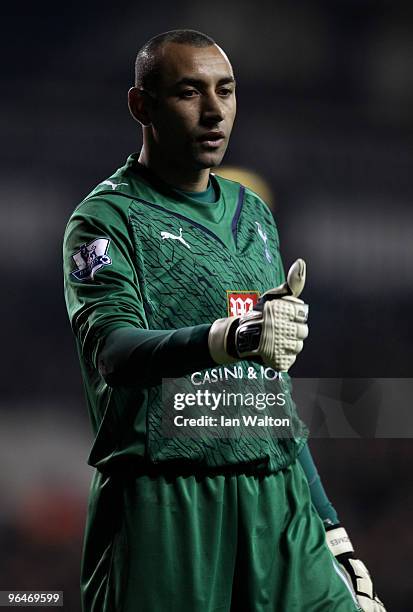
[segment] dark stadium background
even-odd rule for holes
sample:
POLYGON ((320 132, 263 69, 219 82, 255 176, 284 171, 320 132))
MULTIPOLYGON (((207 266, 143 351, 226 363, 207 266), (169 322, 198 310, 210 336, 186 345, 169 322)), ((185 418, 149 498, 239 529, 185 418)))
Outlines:
MULTIPOLYGON (((302 255, 308 261, 308 283, 304 296, 311 306, 311 335, 292 375, 302 377, 406 378, 411 376, 412 225, 413 167, 413 12, 411 3, 379 0, 286 2, 271 1, 249 2, 208 0, 146 3, 132 2, 37 3, 2 6, 1 131, 2 135, 0 244, 2 288, 1 317, 2 366, 0 408, 0 589, 64 589, 67 611, 79 610, 78 581, 81 541, 91 469, 85 466, 91 439, 72 336, 66 318, 62 291, 61 242, 65 224, 72 209, 95 184, 111 173, 140 143, 137 127, 127 113, 126 92, 132 82, 134 55, 141 44, 154 34, 177 27, 193 27, 214 36, 229 54, 238 78, 239 114, 226 162, 255 170, 268 180, 275 194, 275 207, 285 264, 302 255)), ((313 440, 312 447, 327 489, 364 562, 369 566, 389 611, 406 612, 412 610, 412 440, 407 438, 313 440)))

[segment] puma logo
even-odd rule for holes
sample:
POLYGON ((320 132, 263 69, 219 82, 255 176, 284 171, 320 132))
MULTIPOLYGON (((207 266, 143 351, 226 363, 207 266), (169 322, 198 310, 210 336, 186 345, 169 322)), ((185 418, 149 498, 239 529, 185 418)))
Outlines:
POLYGON ((123 182, 116 184, 109 180, 106 180, 101 183, 103 185, 110 185, 113 191, 114 190, 119 186, 122 185, 128 185, 128 183, 123 182))
POLYGON ((167 231, 163 231, 161 232, 161 236, 162 240, 169 239, 173 240, 177 240, 180 242, 189 249, 191 248, 190 246, 185 240, 182 235, 182 228, 180 228, 179 233, 179 235, 175 235, 167 231))

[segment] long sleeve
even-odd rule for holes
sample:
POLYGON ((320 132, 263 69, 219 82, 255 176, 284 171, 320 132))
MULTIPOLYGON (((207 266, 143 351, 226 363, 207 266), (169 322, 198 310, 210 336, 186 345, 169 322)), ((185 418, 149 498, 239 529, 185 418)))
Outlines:
POLYGON ((65 296, 71 324, 85 358, 96 368, 110 386, 137 384, 142 387, 158 384, 162 378, 183 376, 197 369, 203 369, 215 365, 208 351, 208 334, 210 323, 171 330, 155 330, 148 327, 137 262, 138 257, 129 232, 127 212, 109 205, 104 198, 93 198, 79 207, 71 218, 66 231, 64 247, 65 281, 65 296))
POLYGON ((149 330, 125 327, 114 330, 109 334, 99 355, 98 360, 99 371, 110 386, 138 384, 143 387, 160 383, 162 378, 181 377, 194 371, 212 367, 214 363, 210 355, 208 347, 208 335, 210 324, 206 324, 174 330, 149 330))
POLYGON ((322 483, 313 459, 309 447, 306 443, 299 455, 298 458, 307 478, 311 494, 312 502, 326 527, 339 524, 339 521, 337 513, 331 502, 328 498, 322 483))

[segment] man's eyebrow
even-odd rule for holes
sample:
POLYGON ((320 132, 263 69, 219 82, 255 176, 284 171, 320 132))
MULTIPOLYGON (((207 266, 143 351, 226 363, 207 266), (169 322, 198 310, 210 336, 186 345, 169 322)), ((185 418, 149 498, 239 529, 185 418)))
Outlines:
MULTIPOLYGON (((188 77, 184 77, 174 84, 176 85, 174 86, 188 85, 196 87, 201 87, 205 86, 205 80, 188 77)), ((220 79, 219 78, 218 85, 231 84, 235 84, 235 78, 232 76, 227 76, 220 79)))

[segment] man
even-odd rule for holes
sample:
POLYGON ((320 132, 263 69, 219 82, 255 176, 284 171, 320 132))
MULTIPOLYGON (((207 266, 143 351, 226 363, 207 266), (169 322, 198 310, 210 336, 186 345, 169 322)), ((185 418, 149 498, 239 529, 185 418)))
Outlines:
POLYGON ((177 30, 154 37, 137 53, 135 85, 129 92, 129 109, 144 131, 142 153, 130 156, 125 166, 97 186, 72 214, 65 233, 64 249, 66 302, 77 345, 95 439, 88 462, 96 469, 91 491, 82 568, 82 603, 84 612, 237 611, 352 611, 361 609, 349 581, 353 578, 364 610, 383 610, 374 595, 366 569, 353 558, 351 545, 322 489, 305 442, 305 437, 289 395, 287 372, 301 350, 307 333, 307 306, 298 298, 305 281, 305 263, 298 259, 285 280, 278 248, 278 236, 270 211, 255 194, 241 185, 212 175, 210 169, 220 164, 228 144, 236 112, 234 73, 226 55, 209 37, 192 30, 177 30), (187 390, 197 382, 235 376, 246 389, 262 390, 270 371, 285 400, 283 407, 293 426, 287 436, 275 436, 268 428, 217 435, 189 433, 185 438, 165 430, 165 418, 170 408, 162 396, 162 379, 178 378, 187 390), (323 520, 336 528, 329 542, 350 573, 336 562, 325 542, 325 529, 310 500, 310 488, 297 459, 300 455, 323 520))

